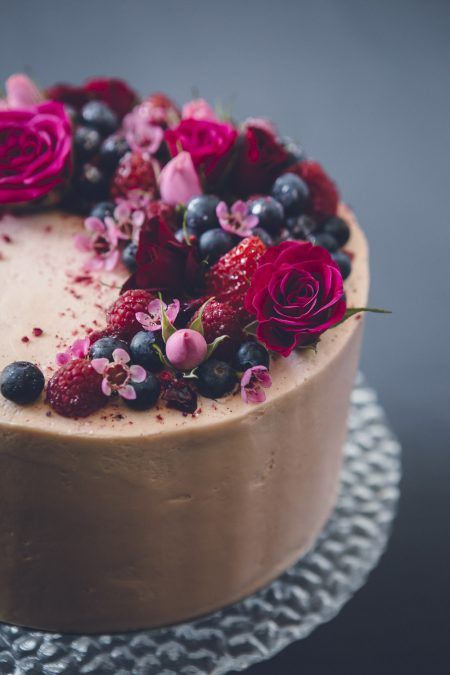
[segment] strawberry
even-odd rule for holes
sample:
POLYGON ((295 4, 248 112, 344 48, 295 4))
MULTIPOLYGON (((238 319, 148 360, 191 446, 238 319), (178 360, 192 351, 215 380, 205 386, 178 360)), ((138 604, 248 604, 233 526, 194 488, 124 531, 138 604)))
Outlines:
POLYGON ((146 193, 153 197, 157 194, 157 181, 153 165, 151 158, 144 153, 139 151, 134 151, 126 154, 120 161, 112 180, 111 193, 114 198, 126 198, 131 191, 136 190, 146 193))
POLYGON ((232 355, 244 337, 239 319, 231 305, 225 302, 220 302, 212 299, 205 307, 202 316, 202 321, 204 332, 204 336, 207 342, 211 343, 217 338, 224 335, 228 335, 229 339, 220 344, 215 353, 218 358, 226 358, 232 355))
POLYGON ((266 251, 266 246, 258 237, 252 236, 246 238, 217 261, 207 273, 205 279, 207 293, 216 296, 216 299, 227 303, 237 314, 238 319, 242 325, 249 322, 250 318, 243 306, 243 301, 253 275, 260 259, 266 251))
POLYGON ((70 361, 61 367, 52 377, 48 383, 46 400, 57 413, 64 416, 75 418, 88 416, 102 407, 108 401, 101 389, 102 376, 96 372, 89 361, 81 358, 77 358, 70 361))
POLYGON ((131 289, 122 294, 114 303, 107 313, 107 330, 110 334, 114 334, 125 339, 133 337, 142 327, 135 317, 137 312, 147 312, 149 302, 154 299, 154 295, 147 290, 137 289, 131 289))

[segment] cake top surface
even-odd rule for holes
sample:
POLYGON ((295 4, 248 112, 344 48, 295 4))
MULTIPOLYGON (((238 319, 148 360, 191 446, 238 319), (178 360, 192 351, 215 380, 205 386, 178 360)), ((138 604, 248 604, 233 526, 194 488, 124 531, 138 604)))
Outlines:
POLYGON ((59 85, 41 93, 27 77, 18 75, 7 81, 7 98, 0 103, 0 279, 4 291, 0 299, 0 322, 3 338, 0 348, 0 424, 32 428, 38 432, 82 435, 142 436, 217 423, 251 413, 316 374, 344 346, 365 308, 368 286, 367 250, 365 240, 350 211, 340 203, 337 189, 321 166, 290 140, 280 138, 273 124, 257 117, 239 124, 217 112, 201 98, 179 107, 160 93, 141 100, 121 80, 94 79, 79 87, 59 85))

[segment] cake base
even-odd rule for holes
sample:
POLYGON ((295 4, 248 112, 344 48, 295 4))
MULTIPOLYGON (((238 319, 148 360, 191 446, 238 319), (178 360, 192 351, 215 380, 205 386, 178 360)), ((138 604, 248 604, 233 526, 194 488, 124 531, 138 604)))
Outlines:
POLYGON ((359 380, 353 392, 348 434, 341 477, 341 492, 335 509, 325 529, 308 554, 272 584, 238 604, 199 620, 167 628, 134 633, 96 636, 72 636, 31 631, 13 626, 0 625, 0 672, 25 672, 33 665, 33 673, 46 673, 49 666, 63 675, 75 672, 144 672, 148 675, 158 675, 165 670, 182 673, 196 670, 211 675, 223 675, 231 670, 241 670, 257 662, 268 659, 292 642, 307 637, 314 628, 333 617, 364 582, 384 551, 396 509, 400 471, 400 448, 388 427, 374 392, 359 380))

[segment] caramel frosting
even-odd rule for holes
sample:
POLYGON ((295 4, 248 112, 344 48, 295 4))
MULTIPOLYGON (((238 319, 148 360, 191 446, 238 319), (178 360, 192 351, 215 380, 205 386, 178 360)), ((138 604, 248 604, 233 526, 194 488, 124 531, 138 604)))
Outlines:
MULTIPOLYGON (((133 412, 117 400, 84 420, 65 419, 52 412, 42 397, 37 403, 22 408, 0 397, 0 619, 38 628, 87 632, 133 629, 167 624, 207 612, 241 598, 270 581, 308 549, 323 526, 336 499, 350 391, 358 361, 363 322, 358 315, 323 335, 316 352, 302 351, 271 363, 273 385, 264 404, 248 405, 237 394, 217 401, 199 398, 199 412, 189 417, 161 406, 146 412, 133 412)), ((37 362, 48 378, 56 368, 53 357, 90 328, 104 327, 105 308, 116 298, 126 270, 93 276, 82 273, 83 255, 73 247, 73 237, 82 227, 81 219, 56 212, 23 217, 5 216, 0 221, 0 369, 16 359, 37 362)), ((346 247, 354 256, 352 273, 345 284, 348 306, 365 306, 368 292, 368 254, 365 239, 349 209, 341 205, 341 213, 351 225, 351 237, 346 247)))

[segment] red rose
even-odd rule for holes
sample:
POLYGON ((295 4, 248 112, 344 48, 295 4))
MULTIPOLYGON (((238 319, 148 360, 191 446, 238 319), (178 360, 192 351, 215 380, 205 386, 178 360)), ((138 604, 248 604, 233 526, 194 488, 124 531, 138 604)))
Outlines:
POLYGON ((269 348, 287 357, 296 346, 311 344, 325 331, 341 321, 346 311, 342 276, 338 267, 324 248, 307 243, 287 241, 269 249, 260 260, 245 299, 245 307, 258 320, 257 338, 269 348))
POLYGON ((136 93, 132 90, 126 82, 120 79, 110 78, 96 78, 88 81, 83 85, 83 90, 87 92, 90 98, 104 102, 121 118, 132 109, 137 102, 138 98, 136 93))
POLYGON ((144 224, 141 230, 136 257, 137 270, 128 280, 121 291, 137 288, 147 289, 154 292, 160 291, 168 293, 172 297, 183 296, 188 291, 193 290, 198 279, 199 265, 195 247, 176 240, 168 225, 158 216, 152 216, 144 224))
POLYGON ((176 155, 182 150, 187 152, 191 155, 194 165, 200 176, 204 176, 210 180, 216 180, 224 169, 229 158, 237 137, 237 132, 231 125, 207 120, 183 119, 176 128, 167 130, 164 136, 172 156, 176 155))
POLYGON ((76 110, 80 110, 89 99, 88 93, 80 86, 76 86, 64 83, 58 83, 47 89, 45 93, 46 98, 63 103, 68 104, 76 110))
POLYGON ((318 162, 310 160, 304 160, 286 169, 284 172, 294 173, 304 180, 308 187, 310 192, 310 204, 311 214, 320 220, 327 216, 336 215, 339 201, 339 193, 336 186, 318 162))
POLYGON ((274 181, 280 174, 285 166, 288 159, 288 152, 276 139, 270 129, 261 126, 249 125, 246 130, 242 141, 243 145, 232 171, 230 179, 232 190, 240 196, 247 197, 253 194, 259 194, 268 193, 274 181))
POLYGON ((83 85, 79 86, 70 85, 64 83, 56 84, 46 90, 46 97, 52 100, 63 102, 73 107, 78 111, 90 100, 99 100, 105 103, 121 118, 132 109, 137 102, 137 94, 129 87, 127 83, 119 79, 109 78, 96 78, 88 81, 83 85))

